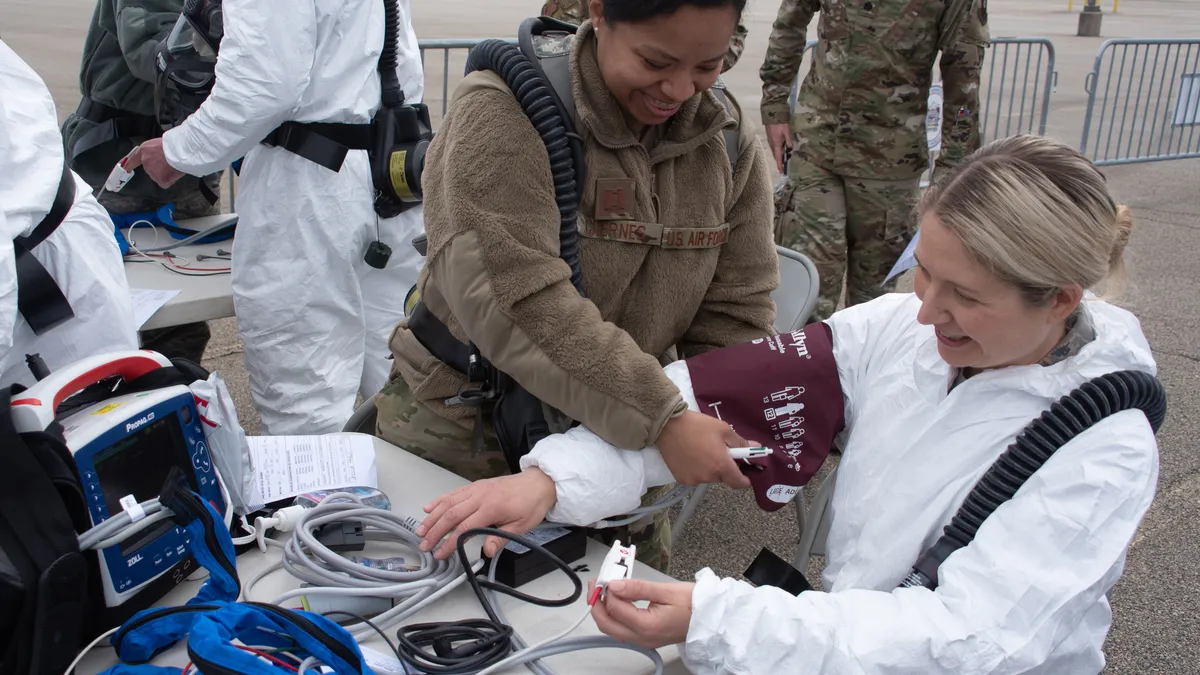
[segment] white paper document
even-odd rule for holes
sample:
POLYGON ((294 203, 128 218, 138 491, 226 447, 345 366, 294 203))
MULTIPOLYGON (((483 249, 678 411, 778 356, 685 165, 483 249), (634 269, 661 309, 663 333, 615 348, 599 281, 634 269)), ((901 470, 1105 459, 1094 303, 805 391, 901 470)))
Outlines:
POLYGON ((322 436, 275 436, 247 437, 262 499, 268 503, 315 490, 357 486, 378 487, 376 459, 371 437, 360 435, 326 435, 322 436))
POLYGON ((182 291, 178 290, 161 290, 131 289, 131 295, 136 327, 139 329, 162 307, 182 291))

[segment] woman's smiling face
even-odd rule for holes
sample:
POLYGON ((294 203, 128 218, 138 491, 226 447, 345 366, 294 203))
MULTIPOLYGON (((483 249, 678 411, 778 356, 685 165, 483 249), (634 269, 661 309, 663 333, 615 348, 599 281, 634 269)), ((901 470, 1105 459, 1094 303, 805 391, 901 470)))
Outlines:
POLYGON ((681 104, 698 92, 712 87, 720 73, 728 46, 737 25, 737 12, 731 4, 709 7, 686 4, 673 13, 635 22, 609 22, 604 19, 601 0, 592 0, 589 10, 596 32, 600 69, 607 87, 631 119, 641 125, 655 125, 666 121, 677 112, 681 104))
POLYGON ((922 220, 915 256, 918 264, 913 286, 922 303, 918 316, 919 323, 933 326, 937 335, 939 355, 952 367, 982 370, 1013 365, 1025 365, 1037 363, 1062 340, 1065 332, 1065 320, 1079 303, 1083 291, 1077 287, 1058 290, 1043 304, 1031 304, 1016 286, 1003 280, 976 262, 956 235, 940 223, 935 213, 928 213, 922 220))

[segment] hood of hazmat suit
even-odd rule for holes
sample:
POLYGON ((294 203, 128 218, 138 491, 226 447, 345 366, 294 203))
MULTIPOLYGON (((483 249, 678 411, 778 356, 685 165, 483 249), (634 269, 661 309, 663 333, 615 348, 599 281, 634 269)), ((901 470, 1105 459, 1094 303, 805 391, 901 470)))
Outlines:
MULTIPOLYGON (((39 353, 51 371, 96 354, 138 348, 130 293, 112 222, 82 178, 72 173, 76 185, 74 202, 63 221, 51 235, 31 252, 54 279, 72 308, 74 317, 38 337, 17 311, 17 286, 11 245, 5 246, 0 262, 0 361, 0 384, 32 384, 35 380, 25 364, 25 354, 39 353)), ((30 234, 52 208, 63 173, 64 152, 53 98, 42 80, 4 41, 0 41, 0 146, 0 209, 3 213, 3 235, 9 240, 30 234)))
MULTIPOLYGON (((232 264, 232 285, 253 399, 262 419, 263 434, 317 434, 338 431, 352 413, 357 393, 369 398, 385 384, 390 367, 387 337, 402 318, 405 293, 415 284, 422 260, 409 242, 423 230, 421 208, 413 208, 392 219, 376 219, 366 150, 350 150, 337 173, 279 147, 259 143, 284 122, 367 124, 381 105, 381 86, 377 68, 383 46, 385 22, 384 0, 223 0, 222 9, 223 36, 219 46, 213 89, 196 112, 162 136, 166 160, 177 169, 195 176, 210 174, 245 156, 239 179, 237 207, 239 222, 232 264), (377 237, 394 251, 385 269, 371 268, 363 255, 377 237)), ((408 102, 420 101, 423 93, 423 73, 408 0, 386 0, 399 3, 398 78, 408 102)))
MULTIPOLYGON (((809 591, 795 597, 775 587, 757 587, 704 570, 697 574, 691 624, 681 655, 695 673, 848 673, 913 672, 942 674, 1095 673, 1103 669, 1102 646, 1112 620, 1107 594, 1122 573, 1127 547, 1153 499, 1158 475, 1158 447, 1148 420, 1139 409, 1108 416, 1060 448, 1015 495, 986 520, 972 543, 949 556, 940 568, 938 589, 897 588, 921 552, 935 542, 978 480, 1029 422, 1087 380, 1121 369, 1156 373, 1156 366, 1137 319, 1127 311, 1093 298, 1083 302, 1097 335, 1075 355, 1053 365, 1016 366, 983 372, 947 391, 956 373, 939 357, 934 330, 915 321, 920 302, 913 294, 891 294, 837 313, 828 319, 845 407, 844 451, 833 492, 823 592, 809 591)), ((588 523, 635 508, 647 487, 672 482, 669 471, 656 450, 616 449, 582 428, 541 441, 521 464, 539 467, 556 481, 558 502, 546 518, 563 523, 588 523)), ((685 360, 665 368, 694 410, 696 405, 685 360)))

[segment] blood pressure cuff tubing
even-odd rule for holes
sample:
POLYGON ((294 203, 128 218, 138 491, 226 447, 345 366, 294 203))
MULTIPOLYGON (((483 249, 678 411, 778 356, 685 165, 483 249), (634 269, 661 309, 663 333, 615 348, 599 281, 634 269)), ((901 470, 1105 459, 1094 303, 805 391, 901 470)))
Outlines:
POLYGON ((195 596, 182 607, 151 608, 137 613, 122 625, 110 640, 121 660, 130 663, 143 663, 187 636, 201 616, 237 599, 241 591, 234 563, 235 556, 231 537, 216 509, 189 489, 182 472, 174 466, 169 473, 160 495, 160 502, 173 513, 172 519, 187 530, 190 553, 210 574, 195 596))
POLYGON ((188 529, 190 553, 210 574, 196 596, 183 606, 147 609, 131 617, 110 639, 122 664, 110 668, 101 675, 165 675, 164 668, 144 664, 179 641, 186 638, 189 657, 201 673, 234 673, 250 675, 277 675, 279 668, 231 644, 235 639, 244 644, 284 648, 301 657, 312 656, 341 675, 372 675, 351 635, 340 626, 321 615, 257 603, 237 603, 240 587, 235 568, 233 543, 215 507, 190 490, 181 471, 173 467, 159 496, 163 505, 172 511, 175 522, 188 529))
POLYGON ((844 399, 833 354, 831 329, 824 323, 814 323, 800 330, 712 351, 686 359, 694 394, 700 411, 729 423, 743 439, 772 448, 773 454, 742 467, 752 482, 758 507, 768 512, 777 510, 789 502, 820 468, 830 451, 833 440, 845 425, 844 399))
POLYGON ((235 566, 235 552, 230 534, 214 505, 192 492, 179 468, 172 466, 160 495, 161 504, 172 511, 174 521, 187 530, 191 553, 198 563, 209 571, 209 576, 194 598, 187 604, 200 604, 214 602, 234 602, 240 594, 240 585, 235 566))

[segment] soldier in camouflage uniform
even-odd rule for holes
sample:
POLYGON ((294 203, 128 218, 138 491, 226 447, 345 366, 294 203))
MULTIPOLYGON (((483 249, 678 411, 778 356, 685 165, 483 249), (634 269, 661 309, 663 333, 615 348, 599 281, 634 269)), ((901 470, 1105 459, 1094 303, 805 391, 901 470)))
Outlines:
POLYGON ((786 166, 787 183, 776 195, 776 241, 808 256, 819 270, 820 295, 811 320, 824 320, 837 308, 845 281, 847 306, 862 303, 894 288, 894 279, 884 286, 882 282, 916 230, 912 211, 929 158, 925 122, 933 66, 938 55, 944 87, 943 144, 934 180, 980 146, 978 80, 989 39, 985 0, 783 0, 760 73, 763 84, 762 115, 779 170, 784 171, 785 144, 792 146, 786 166), (818 10, 820 17, 813 66, 800 86, 795 111, 789 109, 788 98, 805 50, 807 25, 818 10))
MULTIPOLYGON (((589 18, 588 0, 549 0, 542 6, 541 14, 558 20, 579 25, 589 18)), ((722 73, 734 67, 744 50, 745 42, 748 31, 742 22, 738 22, 723 64, 722 73)))
MULTIPOLYGON (((114 165, 139 143, 161 133, 154 115, 155 60, 160 42, 171 32, 183 8, 183 0, 98 0, 84 44, 80 83, 82 97, 78 110, 67 117, 61 129, 65 152, 71 167, 97 192, 98 202, 113 214, 149 212, 173 202, 175 218, 190 218, 219 214, 219 173, 199 179, 188 177, 163 190, 140 170, 119 194, 101 189, 114 165)), ((172 358, 181 357, 199 363, 211 335, 207 323, 197 323, 141 332, 142 345, 172 358)))
MULTIPOLYGON (((568 54, 572 79, 582 90, 575 100, 589 183, 579 201, 580 262, 589 297, 583 304, 569 278, 547 281, 545 261, 559 268, 559 224, 550 175, 510 187, 485 178, 489 188, 480 191, 463 184, 481 177, 539 175, 546 163, 545 149, 504 81, 490 72, 474 72, 461 83, 427 159, 425 217, 429 256, 418 285, 422 303, 461 341, 467 330, 458 317, 475 317, 473 306, 501 308, 472 323, 472 339, 495 365, 515 379, 552 386, 535 395, 621 448, 668 447, 699 453, 716 447, 708 437, 677 444, 674 429, 713 421, 723 435, 732 433, 728 426, 695 412, 693 416, 660 366, 712 349, 766 336, 776 316, 769 292, 778 284, 778 259, 773 242, 768 160, 755 135, 756 124, 699 87, 668 121, 632 123, 601 74, 595 27, 586 20, 575 35, 538 40, 539 54, 568 54), (489 291, 466 298, 451 280, 462 274, 487 281, 489 291), (713 190, 713 184, 731 179, 729 147, 739 152, 731 189, 713 190), (740 121, 734 139, 726 139, 717 115, 740 121), (504 335, 508 348, 488 355, 485 346, 491 335, 504 335), (502 260, 500 267, 465 273, 474 260, 502 260), (471 170, 458 169, 459 160, 477 157, 471 170), (739 283, 721 283, 726 267, 739 283), (531 339, 538 347, 511 349, 531 339), (441 303, 454 292, 453 310, 441 303)), ((511 473, 493 431, 491 410, 484 410, 478 443, 474 409, 446 403, 472 383, 428 350, 405 321, 390 339, 395 364, 390 382, 376 395, 378 437, 473 481, 511 473)), ((670 562, 670 512, 660 511, 632 525, 588 533, 602 541, 636 544, 638 561, 665 572, 670 562)), ((735 22, 726 22, 718 35, 706 35, 706 54, 716 58, 732 39, 735 22)), ((697 78, 716 80, 715 58, 703 75, 691 63, 679 66, 697 78)), ((643 498, 645 506, 657 502, 665 489, 654 489, 643 498)), ((613 18, 643 0, 622 0, 624 7, 613 7, 613 18)), ((550 432, 567 429, 550 417, 550 432)))

